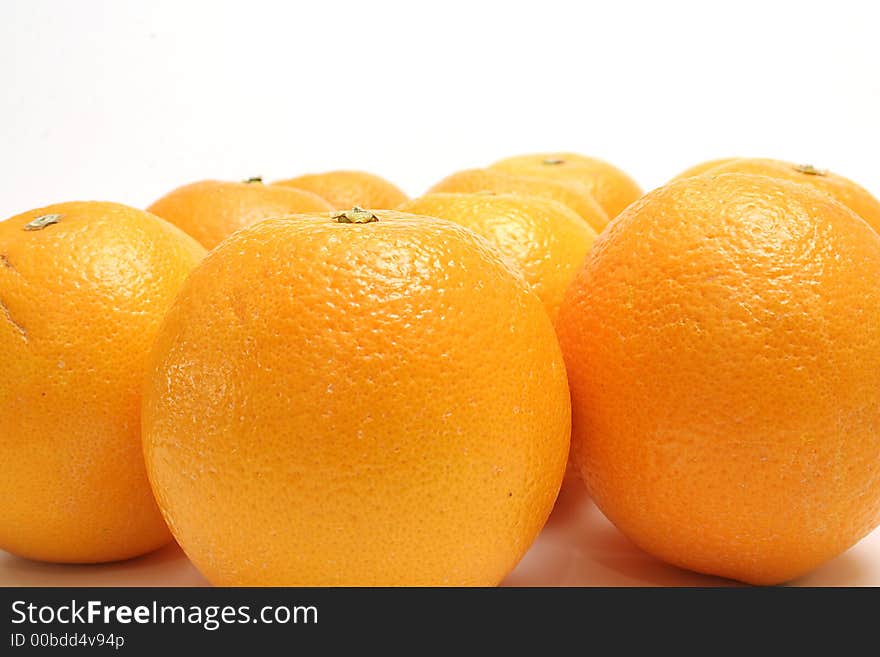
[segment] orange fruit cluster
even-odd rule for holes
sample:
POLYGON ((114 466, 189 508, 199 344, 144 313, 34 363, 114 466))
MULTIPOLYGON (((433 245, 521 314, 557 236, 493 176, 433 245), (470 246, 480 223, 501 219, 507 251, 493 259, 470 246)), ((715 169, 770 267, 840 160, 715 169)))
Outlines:
POLYGON ((90 563, 130 558, 175 540, 212 584, 228 585, 496 585, 515 567, 541 530, 554 504, 569 457, 602 512, 638 546, 673 565, 759 584, 788 582, 844 551, 880 523, 880 291, 880 202, 853 181, 825 170, 770 159, 725 158, 696 165, 646 196, 630 176, 603 160, 566 152, 523 155, 451 174, 414 199, 373 173, 342 170, 263 183, 208 180, 176 188, 143 211, 107 202, 65 203, 17 215, 0 227, 0 548, 36 560, 90 563))

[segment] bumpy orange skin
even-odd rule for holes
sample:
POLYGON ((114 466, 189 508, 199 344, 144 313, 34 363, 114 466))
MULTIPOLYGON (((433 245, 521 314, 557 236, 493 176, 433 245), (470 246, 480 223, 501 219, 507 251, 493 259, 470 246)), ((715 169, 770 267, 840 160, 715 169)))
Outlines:
POLYGON ((880 288, 880 237, 847 208, 807 186, 758 176, 732 174, 689 178, 651 192, 624 213, 600 237, 565 299, 557 325, 568 368, 572 397, 574 459, 597 504, 613 523, 645 550, 677 566, 758 584, 776 584, 800 576, 848 548, 875 527, 880 519, 880 288))
POLYGON ((672 178, 670 182, 703 174, 717 167, 731 163, 740 158, 719 158, 699 163, 680 172, 679 174, 672 178))
POLYGON ((602 160, 573 153, 557 152, 517 156, 504 159, 493 164, 491 168, 508 172, 517 175, 546 178, 577 184, 590 193, 603 209, 609 218, 613 218, 631 203, 642 196, 643 191, 631 177, 618 168, 602 160))
POLYGON ((212 252, 186 282, 158 337, 144 394, 143 418, 145 459, 159 504, 182 548, 212 583, 227 585, 495 585, 515 566, 545 523, 561 483, 569 445, 570 409, 564 366, 553 329, 537 297, 484 239, 447 221, 378 211, 379 222, 347 225, 327 216, 302 216, 267 221, 240 232, 212 252))
POLYGON ((179 187, 158 200, 149 207, 148 211, 176 225, 197 240, 206 248, 210 249, 235 231, 268 218, 306 212, 319 212, 332 210, 333 206, 316 194, 307 191, 267 185, 257 182, 233 182, 213 180, 206 180, 179 187))
POLYGON ((186 275, 204 255, 204 249, 177 228, 145 212, 113 203, 63 203, 25 213, 0 223, 0 501, 0 548, 28 558, 56 562, 92 563, 130 558, 159 548, 171 538, 153 499, 143 463, 140 435, 140 394, 147 356, 161 319, 186 275), (23 230, 32 219, 49 214, 61 214, 59 222, 39 230, 23 230))
POLYGON ((334 209, 347 210, 356 206, 372 209, 393 209, 408 200, 407 195, 391 182, 379 176, 361 171, 340 170, 316 174, 309 174, 275 182, 274 185, 302 189, 315 193, 328 201, 334 209))
POLYGON ((596 232, 600 232, 608 224, 608 216, 592 196, 578 185, 542 178, 512 175, 499 170, 485 169, 471 169, 457 172, 444 179, 429 189, 427 193, 473 193, 485 191, 535 197, 558 201, 569 207, 582 217, 596 232))
POLYGON ((807 165, 800 165, 779 160, 750 158, 739 158, 704 171, 706 175, 718 175, 726 173, 738 173, 764 175, 776 178, 809 185, 827 194, 852 210, 872 226, 876 231, 880 231, 880 201, 866 190, 854 182, 842 176, 807 165))
POLYGON ((489 240, 521 270, 527 282, 542 301, 551 319, 555 319, 566 289, 581 266, 596 237, 596 232, 571 209, 554 200, 508 194, 474 193, 469 194, 433 193, 413 200, 401 206, 400 211, 445 219, 469 228, 489 240))

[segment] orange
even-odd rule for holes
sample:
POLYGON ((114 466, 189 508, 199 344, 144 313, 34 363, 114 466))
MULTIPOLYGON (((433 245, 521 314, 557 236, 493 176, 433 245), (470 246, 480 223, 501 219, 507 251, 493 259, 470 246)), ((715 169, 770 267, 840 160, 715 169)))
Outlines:
POLYGON ((329 203, 317 195, 307 191, 266 185, 257 177, 244 182, 232 182, 213 180, 206 180, 179 187, 158 200, 149 207, 148 211, 159 216, 176 225, 210 249, 235 231, 267 218, 297 213, 328 211, 333 209, 329 203))
POLYGON ((546 520, 562 480, 569 444, 570 408, 563 362, 552 326, 538 299, 495 249, 476 234, 450 222, 392 212, 357 211, 336 215, 304 215, 268 220, 235 234, 212 252, 188 278, 157 339, 143 398, 144 455, 158 502, 177 540, 202 573, 218 585, 496 585, 524 554, 546 520))
POLYGON ((356 207, 375 209, 393 209, 409 199, 405 193, 388 180, 370 173, 359 171, 340 170, 316 174, 309 174, 278 181, 274 185, 306 190, 317 194, 328 201, 334 209, 347 210, 356 207))
POLYGON ((764 175, 809 185, 827 194, 848 207, 870 224, 874 229, 880 231, 880 201, 859 185, 844 177, 810 165, 804 165, 769 159, 750 158, 739 158, 707 170, 706 175, 717 175, 725 173, 740 173, 764 175))
POLYGON ((643 192, 637 183, 622 170, 602 160, 577 154, 561 152, 516 156, 497 161, 491 168, 522 176, 547 178, 576 184, 590 193, 603 209, 609 218, 613 218, 631 203, 641 197, 643 192))
POLYGON ((719 158, 699 163, 688 168, 676 175, 672 180, 677 180, 703 174, 710 170, 720 166, 728 164, 735 161, 740 158, 719 158))
POLYGON ((557 325, 569 373, 572 398, 574 459, 598 506, 616 526, 643 549, 677 566, 758 584, 774 584, 796 578, 852 546, 880 521, 880 367, 880 237, 849 209, 809 187, 761 176, 729 174, 688 178, 651 192, 621 215, 599 239, 566 297, 557 325))
POLYGON ((579 268, 596 238, 596 232, 571 209, 553 200, 504 194, 479 193, 463 194, 433 193, 411 201, 401 206, 400 211, 442 218, 467 227, 490 241, 521 270, 527 282, 542 301, 551 319, 555 318, 566 288, 579 268))
POLYGON ((60 204, 27 212, 0 223, 0 500, 0 548, 21 556, 45 561, 90 563, 126 559, 154 550, 171 540, 151 493, 142 459, 140 435, 140 392, 148 352, 161 320, 183 280, 205 253, 201 246, 175 227, 142 211, 112 203, 86 202, 60 204))
POLYGON ((578 214, 598 233, 608 224, 608 216, 591 195, 579 186, 544 178, 518 176, 491 169, 471 169, 457 172, 444 179, 428 190, 429 194, 438 192, 451 193, 470 193, 487 191, 498 193, 507 193, 538 197, 558 201, 569 207, 578 214))

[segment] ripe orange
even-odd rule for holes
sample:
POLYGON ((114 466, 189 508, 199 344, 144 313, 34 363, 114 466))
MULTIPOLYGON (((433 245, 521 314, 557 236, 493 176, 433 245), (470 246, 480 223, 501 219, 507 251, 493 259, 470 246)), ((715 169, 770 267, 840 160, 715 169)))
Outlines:
POLYGON ((393 209, 409 199, 402 191, 388 180, 367 172, 342 170, 315 174, 309 174, 278 181, 274 184, 278 186, 291 187, 306 190, 317 194, 328 201, 334 209, 347 210, 357 207, 373 209, 393 209))
POLYGON ((143 462, 140 437, 140 391, 148 352, 160 322, 185 276, 203 256, 204 249, 178 229, 145 212, 109 202, 63 203, 27 212, 0 223, 0 498, 0 548, 28 558, 58 562, 101 562, 134 557, 162 546, 171 538, 152 497, 143 462))
POLYGON ((613 218, 631 203, 641 197, 643 192, 637 183, 623 171, 612 165, 599 159, 571 153, 544 153, 511 157, 496 162, 491 168, 508 172, 516 175, 547 178, 578 184, 592 195, 604 210, 609 218, 613 218))
POLYGON ((360 211, 335 215, 305 215, 269 220, 239 232, 212 252, 186 282, 158 337, 144 393, 143 418, 145 460, 159 505, 182 548, 212 583, 223 585, 488 585, 497 584, 524 554, 548 517, 563 476, 569 445, 570 408, 564 367, 551 323, 520 275, 482 238, 450 222, 398 213, 360 211))
POLYGON ((256 178, 245 182, 233 182, 210 180, 193 183, 177 188, 158 200, 149 207, 148 211, 159 216, 176 225, 210 249, 235 231, 267 218, 305 212, 316 212, 333 210, 332 206, 322 198, 311 192, 274 186, 264 185, 260 179, 256 178))
POLYGON ((613 523, 645 550, 677 566, 754 583, 773 584, 796 578, 850 547, 879 523, 880 517, 880 367, 880 237, 847 208, 807 186, 760 176, 732 174, 688 178, 651 192, 627 210, 602 234, 565 298, 557 325, 568 368, 572 397, 574 459, 597 504, 613 523))
POLYGON ((428 190, 428 194, 439 192, 446 193, 472 193, 485 191, 535 197, 558 201, 569 207, 582 217, 598 233, 608 224, 608 216, 591 195, 578 185, 542 178, 512 175, 499 170, 485 169, 471 169, 457 172, 444 179, 428 190))
POLYGON ((717 167, 731 163, 740 158, 719 158, 696 164, 686 169, 671 179, 673 181, 691 177, 703 174, 717 167))
POLYGON ((401 211, 445 219, 464 226, 488 239, 523 272, 526 280, 544 304, 551 319, 555 318, 566 288, 583 262, 596 237, 596 233, 576 212, 556 201, 508 194, 475 193, 465 194, 433 193, 413 200, 401 206, 401 211))
POLYGON ((809 185, 827 194, 847 206, 866 221, 876 230, 880 231, 880 202, 866 190, 854 182, 844 177, 810 165, 801 165, 777 160, 753 158, 738 158, 707 170, 706 175, 719 175, 725 173, 740 173, 764 175, 809 185))

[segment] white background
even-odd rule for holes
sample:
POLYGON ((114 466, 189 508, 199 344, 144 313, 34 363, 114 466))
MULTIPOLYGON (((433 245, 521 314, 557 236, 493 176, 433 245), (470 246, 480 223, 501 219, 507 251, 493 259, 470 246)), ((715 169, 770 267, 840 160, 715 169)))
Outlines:
POLYGON ((385 175, 414 195, 453 170, 485 164, 508 154, 566 148, 609 159, 651 189, 693 162, 728 155, 769 156, 812 163, 848 175, 880 195, 880 23, 869 2, 600 2, 382 2, 256 2, 0 0, 0 217, 56 201, 103 198, 143 206, 180 183, 208 177, 239 179, 259 173, 271 179, 333 168, 363 168, 385 175))

